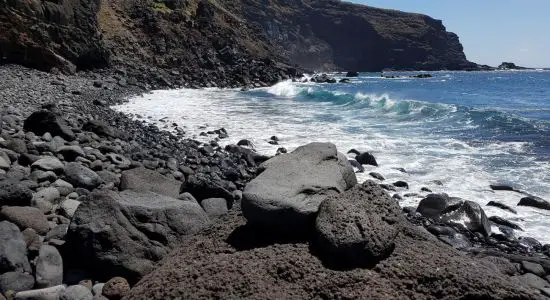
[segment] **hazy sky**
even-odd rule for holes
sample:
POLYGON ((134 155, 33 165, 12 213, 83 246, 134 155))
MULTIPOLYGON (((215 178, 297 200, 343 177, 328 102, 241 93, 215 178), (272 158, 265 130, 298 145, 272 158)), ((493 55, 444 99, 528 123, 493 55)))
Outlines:
POLYGON ((441 19, 447 30, 458 34, 468 59, 473 62, 495 66, 504 61, 511 61, 521 66, 532 67, 550 67, 550 0, 350 0, 354 2, 384 8, 389 8, 426 14, 436 19, 441 19))

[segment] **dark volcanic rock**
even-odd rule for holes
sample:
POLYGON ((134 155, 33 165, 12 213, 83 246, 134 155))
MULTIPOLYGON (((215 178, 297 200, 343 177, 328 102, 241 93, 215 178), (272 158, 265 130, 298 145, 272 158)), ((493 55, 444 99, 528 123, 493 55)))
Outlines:
POLYGON ((130 189, 144 191, 149 191, 175 198, 179 197, 181 182, 168 178, 155 171, 149 170, 145 168, 136 168, 122 172, 120 183, 120 190, 125 190, 130 189))
POLYGON ((134 282, 152 270, 155 263, 165 255, 186 236, 197 232, 208 224, 208 218, 200 206, 190 201, 183 201, 150 192, 139 192, 129 190, 119 193, 91 193, 78 208, 70 225, 67 240, 72 262, 76 264, 83 264, 101 278, 107 279, 116 275, 120 275, 134 282))
POLYGON ((130 292, 130 286, 125 278, 118 277, 114 277, 105 283, 102 290, 102 294, 110 300, 116 300, 121 299, 130 292))
POLYGON ((75 140, 75 135, 62 118, 54 113, 50 111, 44 110, 33 112, 24 122, 24 131, 30 131, 38 135, 42 135, 47 132, 48 132, 54 136, 59 136, 69 141, 75 140))
POLYGON ((497 216, 492 216, 488 218, 490 219, 489 220, 496 224, 501 225, 507 226, 507 227, 518 230, 523 231, 523 229, 518 225, 510 221, 497 216))
POLYGON ((516 205, 521 206, 529 206, 541 209, 550 210, 550 203, 547 201, 541 198, 533 196, 529 196, 527 197, 521 198, 518 204, 516 205))
POLYGON ((291 153, 274 157, 262 165, 265 170, 257 177, 247 184, 243 192, 242 207, 243 213, 249 222, 258 225, 263 226, 272 231, 293 232, 308 231, 312 225, 320 203, 328 196, 339 194, 355 185, 357 181, 353 169, 344 155, 338 152, 335 146, 329 143, 312 143, 299 147, 291 153))
POLYGON ((459 203, 449 207, 444 210, 440 218, 440 221, 447 224, 452 224, 456 226, 460 226, 472 232, 480 232, 485 236, 489 236, 491 232, 491 227, 488 219, 480 205, 475 202, 469 201, 463 201, 459 203))
POLYGON ((308 243, 292 242, 281 243, 261 230, 245 225, 245 220, 235 211, 224 217, 222 222, 215 223, 212 229, 202 232, 188 240, 165 260, 160 267, 139 282, 124 299, 188 299, 225 297, 238 298, 285 299, 337 299, 341 298, 356 299, 368 298, 377 299, 459 299, 470 297, 494 299, 505 299, 514 298, 537 299, 537 295, 502 273, 491 262, 468 257, 434 239, 430 234, 421 232, 404 222, 405 226, 394 240, 395 247, 391 255, 370 269, 359 268, 343 271, 330 269, 311 253, 308 243))
POLYGON ((400 229, 398 222, 401 218, 400 209, 396 201, 389 198, 385 191, 372 181, 366 181, 361 185, 357 185, 353 188, 341 194, 330 197, 321 203, 316 221, 314 243, 323 257, 331 263, 340 267, 357 267, 372 266, 382 259, 390 255, 394 248, 394 240, 400 229))
POLYGON ((363 152, 355 157, 356 160, 361 164, 366 165, 364 164, 369 165, 378 166, 378 164, 374 156, 371 154, 367 152, 363 152))
POLYGON ((487 203, 487 206, 492 206, 500 208, 504 210, 510 211, 511 212, 515 214, 517 214, 517 211, 513 209, 507 205, 497 201, 489 201, 491 202, 487 203))
POLYGON ((443 211, 449 207, 461 203, 462 199, 454 197, 450 197, 445 194, 431 194, 421 200, 417 208, 417 212, 426 217, 434 219, 439 219, 443 211))
POLYGON ((8 180, 0 182, 0 206, 30 206, 32 197, 33 197, 32 192, 28 187, 22 184, 18 181, 11 181, 8 180))
POLYGON ((235 190, 230 185, 230 183, 219 178, 211 175, 203 174, 196 174, 194 175, 190 175, 185 182, 181 184, 180 193, 184 193, 187 192, 191 194, 199 201, 209 198, 224 198, 232 202, 233 198, 232 190, 235 190))

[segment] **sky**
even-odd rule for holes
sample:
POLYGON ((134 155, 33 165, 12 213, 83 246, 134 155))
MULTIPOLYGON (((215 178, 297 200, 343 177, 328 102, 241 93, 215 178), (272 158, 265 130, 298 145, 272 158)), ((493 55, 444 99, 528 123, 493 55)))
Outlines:
POLYGON ((550 67, 550 0, 351 0, 350 2, 370 5, 376 7, 396 9, 404 11, 422 13, 441 20, 448 30, 457 34, 463 46, 468 59, 476 63, 497 66, 504 61, 514 62, 517 66, 534 67, 550 67))

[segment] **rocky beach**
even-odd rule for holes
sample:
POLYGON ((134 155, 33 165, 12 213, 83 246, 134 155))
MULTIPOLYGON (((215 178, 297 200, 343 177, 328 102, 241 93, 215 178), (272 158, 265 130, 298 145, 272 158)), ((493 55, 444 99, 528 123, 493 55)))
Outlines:
MULTIPOLYGON (((382 174, 371 173, 372 180, 358 184, 355 174, 358 166, 377 163, 369 153, 344 155, 331 143, 312 143, 273 158, 257 154, 244 142, 222 148, 217 143, 232 133, 222 128, 206 133, 211 139, 208 144, 189 139, 183 130, 164 131, 108 108, 144 91, 136 87, 121 85, 117 75, 86 73, 74 75, 56 75, 9 64, 0 69, 3 108, 1 151, 1 260, 0 291, 6 299, 156 299, 193 298, 364 298, 457 298, 532 299, 549 295, 550 247, 530 238, 515 238, 516 226, 508 220, 488 218, 478 204, 442 194, 430 194, 416 207, 402 207, 387 193, 408 183, 404 182, 386 183, 382 174), (490 232, 492 224, 501 228, 499 233, 490 232)), ((512 189, 505 186, 493 186, 495 190, 512 189)))
MULTIPOLYGON (((310 140, 288 152, 275 134, 266 143, 279 149, 268 155, 255 150, 254 142, 223 127, 209 128, 206 124, 193 128, 161 118, 154 126, 146 115, 126 114, 112 108, 156 89, 232 88, 245 91, 268 87, 282 81, 353 85, 359 71, 408 70, 483 70, 488 69, 467 60, 457 35, 447 31, 442 22, 427 16, 336 1, 209 1, 205 0, 21 1, 0 0, 0 300, 244 299, 542 299, 550 297, 550 245, 523 235, 521 226, 505 218, 484 213, 488 206, 515 214, 515 208, 495 200, 485 205, 443 193, 443 183, 435 194, 427 187, 407 196, 420 198, 417 206, 400 206, 400 191, 409 189, 409 182, 389 180, 377 169, 377 158, 372 153, 338 148, 329 140, 310 140), (346 71, 346 77, 338 81, 329 74, 318 74, 307 80, 302 76, 308 69, 346 71), (357 175, 368 168, 370 179, 358 181, 357 175)), ((550 211, 550 203, 507 184, 487 186, 491 190, 522 195, 518 205, 550 211)), ((433 75, 424 73, 404 76, 387 75, 384 79, 429 80, 433 75)), ((402 165, 390 167, 406 174, 402 165)))

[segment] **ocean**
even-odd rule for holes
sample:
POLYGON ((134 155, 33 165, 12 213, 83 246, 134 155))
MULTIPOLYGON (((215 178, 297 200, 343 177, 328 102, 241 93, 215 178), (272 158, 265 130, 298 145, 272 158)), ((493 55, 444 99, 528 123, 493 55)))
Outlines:
MULTIPOLYGON (((169 130, 174 122, 185 130, 190 138, 207 141, 214 137, 199 136, 201 132, 225 127, 229 134, 229 138, 221 140, 220 144, 236 143, 241 139, 251 139, 259 153, 274 155, 279 146, 290 150, 312 141, 328 141, 334 143, 343 154, 352 148, 373 153, 380 167, 365 166, 366 172, 357 174, 360 182, 370 178, 368 172, 378 172, 386 178, 386 184, 401 180, 409 183, 409 190, 397 189, 402 197, 401 206, 415 206, 427 193, 420 190, 424 186, 436 193, 442 192, 480 203, 488 216, 498 215, 517 223, 526 231, 518 231, 515 235, 533 237, 544 243, 550 243, 550 212, 528 207, 516 206, 523 194, 507 191, 492 191, 489 184, 505 184, 550 201, 550 71, 538 71, 447 72, 430 72, 433 78, 409 78, 419 72, 385 73, 399 78, 383 78, 380 73, 360 73, 359 77, 351 78, 349 83, 323 84, 286 81, 271 87, 242 91, 238 89, 194 89, 161 90, 132 98, 126 103, 113 108, 169 130), (492 200, 502 202, 517 210, 518 215, 485 205, 492 200), (268 143, 271 136, 278 136, 280 145, 272 145, 268 143)), ((330 74, 340 80, 346 74, 330 74)))

